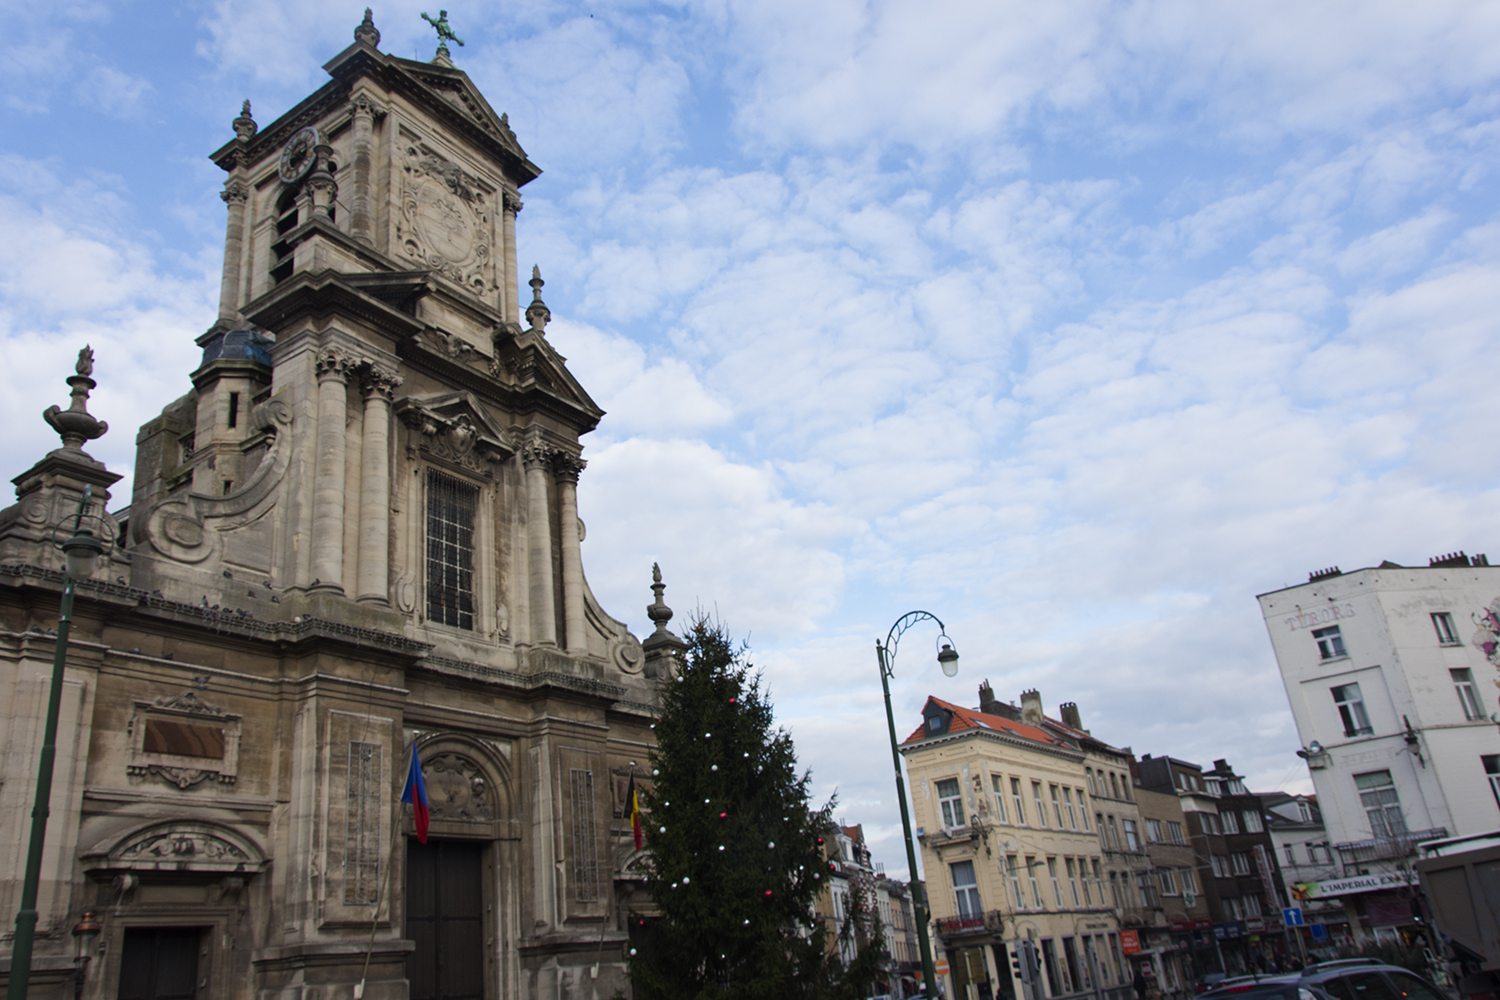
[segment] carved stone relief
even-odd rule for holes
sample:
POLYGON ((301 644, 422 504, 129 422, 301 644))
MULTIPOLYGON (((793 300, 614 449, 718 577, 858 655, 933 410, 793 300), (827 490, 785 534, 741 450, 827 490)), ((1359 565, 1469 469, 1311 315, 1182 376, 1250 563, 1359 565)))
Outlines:
POLYGON ((423 768, 431 819, 436 820, 467 822, 491 822, 496 816, 494 793, 482 768, 473 760, 455 753, 442 753, 425 762, 423 768))
POLYGON ((480 182, 449 161, 419 144, 410 144, 405 151, 398 236, 400 247, 410 258, 460 284, 476 295, 485 296, 496 291, 491 246, 493 196, 482 188, 480 182))
MULTIPOLYGON (((103 845, 83 853, 80 858, 86 870, 107 870, 252 874, 263 869, 266 860, 262 851, 250 838, 232 829, 208 822, 181 819, 153 824, 123 836, 111 846, 103 845)), ((123 893, 133 888, 135 876, 123 875, 117 881, 123 893)))
POLYGON ((466 393, 457 393, 431 399, 405 398, 398 402, 395 409, 400 421, 414 432, 409 453, 413 457, 419 454, 487 478, 493 477, 496 465, 505 460, 511 450, 505 439, 505 432, 493 422, 466 393))

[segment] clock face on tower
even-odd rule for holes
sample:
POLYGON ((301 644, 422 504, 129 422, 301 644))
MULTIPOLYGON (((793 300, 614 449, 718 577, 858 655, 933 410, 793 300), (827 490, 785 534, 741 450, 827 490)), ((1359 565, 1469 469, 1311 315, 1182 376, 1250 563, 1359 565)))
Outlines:
POLYGON ((321 140, 317 130, 312 127, 307 127, 294 134, 287 142, 281 154, 279 166, 279 176, 282 181, 289 184, 297 182, 309 172, 315 160, 314 150, 321 140))

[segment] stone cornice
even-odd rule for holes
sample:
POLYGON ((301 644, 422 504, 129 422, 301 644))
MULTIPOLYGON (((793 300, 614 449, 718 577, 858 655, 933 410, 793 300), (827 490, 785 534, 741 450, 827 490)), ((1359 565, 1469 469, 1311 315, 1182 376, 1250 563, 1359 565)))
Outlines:
POLYGON ((264 329, 276 330, 301 317, 310 315, 320 317, 338 314, 361 320, 398 342, 421 332, 423 325, 412 315, 393 307, 349 281, 347 276, 331 271, 316 273, 298 272, 285 282, 245 306, 242 311, 248 322, 264 329))
MULTIPOLYGON (((396 633, 301 615, 300 621, 267 621, 233 610, 220 610, 174 601, 121 584, 94 580, 78 581, 77 591, 80 595, 124 606, 135 605, 140 611, 218 633, 249 639, 285 643, 301 643, 319 640, 331 640, 365 649, 377 649, 414 658, 424 657, 433 646, 396 633)), ((60 593, 64 580, 62 572, 27 564, 12 563, 0 565, 0 582, 9 577, 24 586, 27 579, 54 585, 60 593)))

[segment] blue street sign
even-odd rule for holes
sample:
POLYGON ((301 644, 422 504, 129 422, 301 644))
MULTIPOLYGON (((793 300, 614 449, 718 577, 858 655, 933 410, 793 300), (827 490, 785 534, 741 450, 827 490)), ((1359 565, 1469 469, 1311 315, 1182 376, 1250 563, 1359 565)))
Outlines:
POLYGON ((1312 938, 1316 941, 1324 941, 1328 939, 1328 935, 1326 925, 1322 924, 1311 925, 1312 938))
POLYGON ((1303 914, 1301 909, 1296 907, 1283 908, 1283 915, 1286 927, 1298 927, 1304 924, 1303 914))

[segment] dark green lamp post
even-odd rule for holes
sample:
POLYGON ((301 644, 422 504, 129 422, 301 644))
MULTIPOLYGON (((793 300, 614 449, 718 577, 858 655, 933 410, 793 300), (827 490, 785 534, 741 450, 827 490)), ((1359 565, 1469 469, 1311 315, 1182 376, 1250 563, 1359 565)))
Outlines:
MULTIPOLYGON (((940 629, 939 641, 947 637, 944 625, 936 616, 924 611, 913 611, 901 617, 892 627, 884 644, 877 641, 877 653, 886 710, 895 777, 909 866, 914 912, 923 967, 924 991, 928 1000, 934 1000, 938 997, 934 963, 928 931, 928 912, 925 888, 918 884, 916 854, 906 797, 906 793, 889 688, 897 644, 901 635, 914 624, 926 620, 934 621, 940 629)), ((945 675, 951 678, 957 674, 959 656, 950 643, 942 644, 937 659, 945 675)))
POLYGON ((38 919, 37 900, 56 750, 56 740, 76 582, 91 575, 97 558, 104 552, 104 545, 83 523, 93 493, 90 485, 85 487, 75 521, 74 534, 61 545, 65 559, 64 580, 43 742, 38 768, 29 845, 20 904, 16 919, 7 996, 8 1000, 27 1000, 35 929, 38 919))

